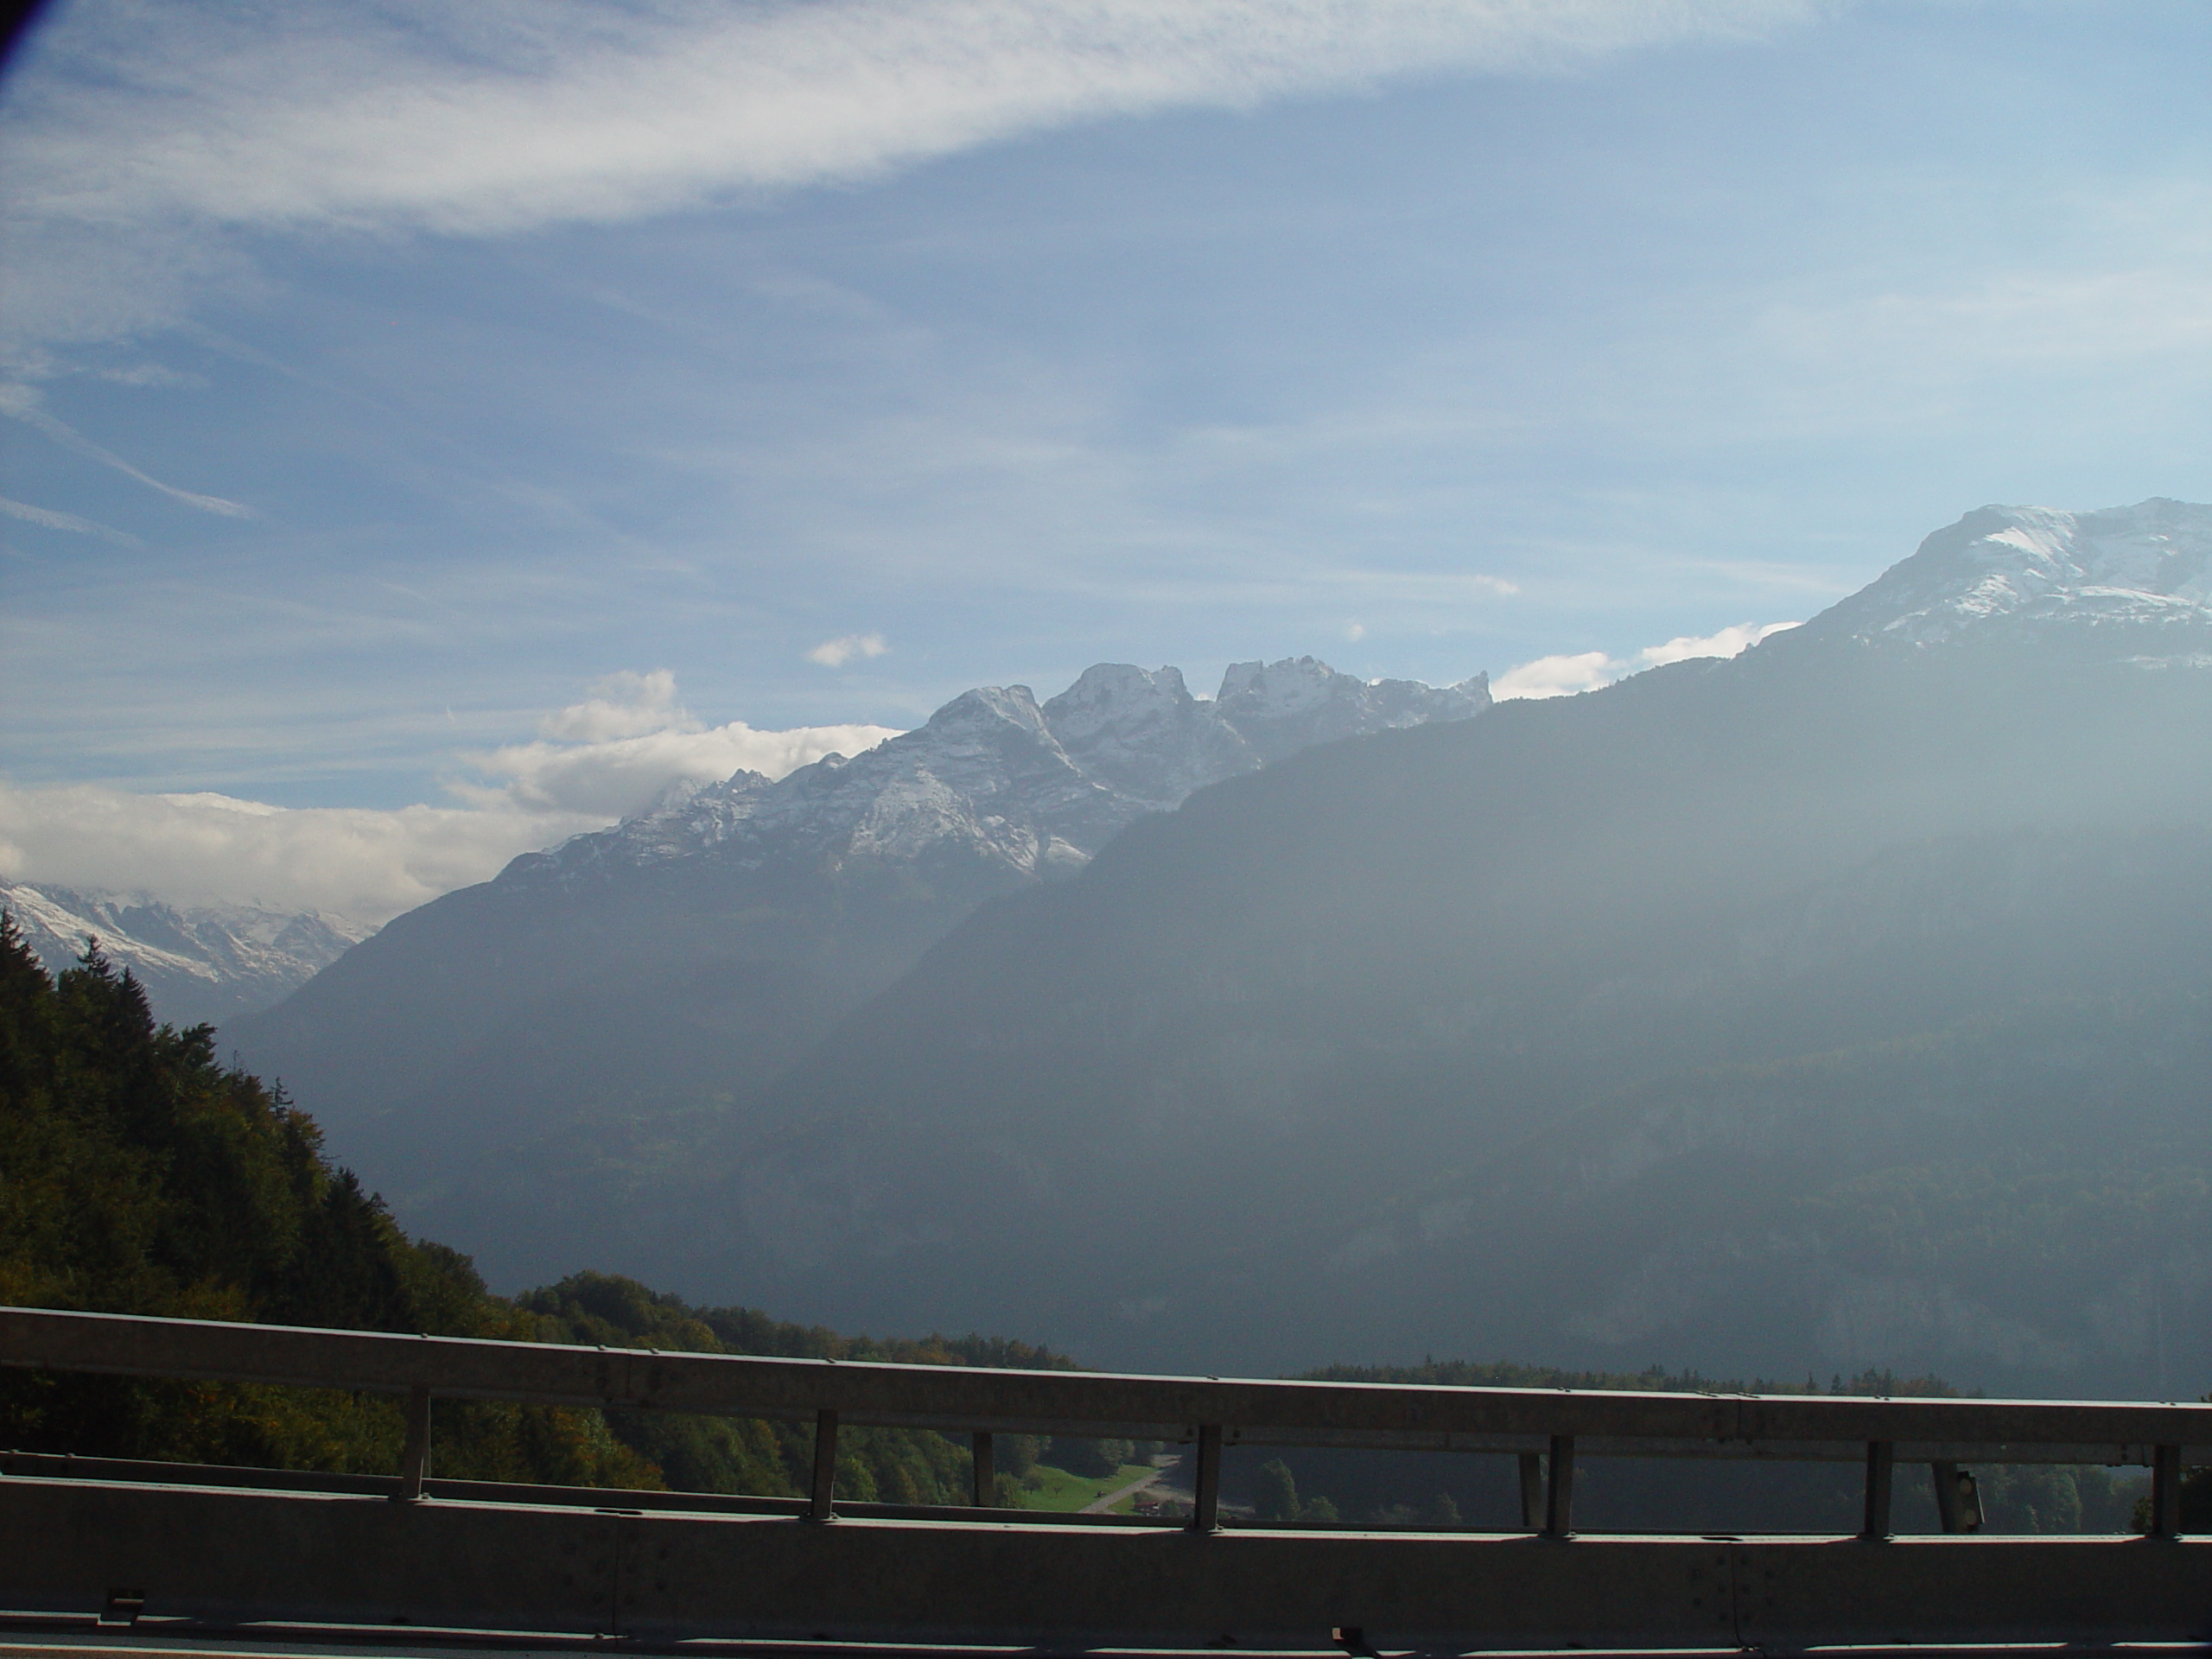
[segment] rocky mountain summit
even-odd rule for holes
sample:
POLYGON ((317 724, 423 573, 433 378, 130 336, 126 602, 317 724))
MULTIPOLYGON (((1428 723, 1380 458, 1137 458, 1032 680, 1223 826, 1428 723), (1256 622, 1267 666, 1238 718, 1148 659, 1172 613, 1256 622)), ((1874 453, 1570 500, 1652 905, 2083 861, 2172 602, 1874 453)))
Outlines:
POLYGON ((316 912, 288 912, 241 906, 179 907, 143 895, 83 891, 58 886, 0 883, 0 906, 10 912, 44 966, 55 974, 74 964, 92 938, 117 968, 130 969, 145 987, 156 1019, 179 1025, 219 1022, 274 1005, 374 930, 316 912))
POLYGON ((2010 639, 2050 643, 2108 637, 2140 658, 2164 660, 2212 652, 2212 507, 2154 498, 2134 505, 2080 513, 2038 507, 1985 506, 1927 537, 1915 554, 1796 632, 1783 651, 1840 639, 1907 647, 2010 639))
POLYGON ((514 861, 498 880, 520 886, 616 879, 616 873, 699 859, 733 872, 830 856, 913 864, 966 853, 1027 878, 1072 873, 1135 817, 1174 807, 1195 791, 1321 742, 1378 731, 1476 715, 1491 703, 1485 675, 1446 688, 1344 675, 1311 657, 1231 665, 1215 699, 1194 698, 1179 669, 1098 664, 1041 706, 1027 686, 977 687, 949 702, 924 725, 853 758, 833 756, 774 781, 751 771, 677 796, 619 825, 514 861))

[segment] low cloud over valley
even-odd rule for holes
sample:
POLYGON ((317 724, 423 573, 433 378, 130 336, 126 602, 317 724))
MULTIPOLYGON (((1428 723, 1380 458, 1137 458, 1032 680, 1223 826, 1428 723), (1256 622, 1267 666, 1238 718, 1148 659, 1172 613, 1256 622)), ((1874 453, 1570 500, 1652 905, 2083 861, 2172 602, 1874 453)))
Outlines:
POLYGON ((752 770, 776 778, 832 753, 855 754, 896 734, 890 727, 854 724, 760 731, 740 721, 707 727, 680 704, 672 673, 614 674, 593 684, 586 699, 544 717, 537 741, 456 757, 449 803, 382 810, 359 807, 286 808, 214 792, 144 794, 96 784, 20 786, 0 780, 0 879, 149 893, 177 904, 238 903, 326 912, 373 925, 455 887, 487 879, 514 856, 615 821, 677 790, 752 770))

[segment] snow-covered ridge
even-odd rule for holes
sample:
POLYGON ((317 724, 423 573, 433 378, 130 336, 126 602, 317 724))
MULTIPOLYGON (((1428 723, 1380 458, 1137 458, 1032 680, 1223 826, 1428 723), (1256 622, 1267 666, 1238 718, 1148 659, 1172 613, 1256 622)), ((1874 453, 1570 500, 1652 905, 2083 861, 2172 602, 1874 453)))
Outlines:
POLYGON ((2030 637, 2096 629, 2125 640, 2130 652, 2150 657, 2202 654, 2212 636, 2212 507, 2155 497, 2136 505, 2079 513, 2038 507, 1984 506, 1929 537, 1914 555, 1798 631, 1786 649, 1800 649, 1807 641, 1842 638, 1926 646, 2001 630, 2030 637))
POLYGON ((1031 877, 1080 868, 1121 827, 1147 812, 1171 809, 1199 787, 1261 766, 1320 741, 1478 714, 1491 703, 1485 676, 1440 689, 1410 681, 1365 681, 1309 658, 1232 665, 1213 700, 1193 697, 1178 669, 1100 664, 1041 705, 1027 686, 976 687, 942 707, 925 724, 851 759, 834 756, 773 782, 753 772, 670 800, 619 825, 514 861, 501 882, 563 881, 702 856, 737 868, 793 859, 912 861, 956 849, 1031 877))
POLYGON ((58 887, 0 883, 0 900, 46 968, 57 973, 74 964, 92 937, 117 969, 130 969, 145 986, 156 1018, 180 1025, 215 1021, 273 1005, 374 930, 316 912, 286 912, 241 906, 177 907, 143 895, 89 892, 58 887))

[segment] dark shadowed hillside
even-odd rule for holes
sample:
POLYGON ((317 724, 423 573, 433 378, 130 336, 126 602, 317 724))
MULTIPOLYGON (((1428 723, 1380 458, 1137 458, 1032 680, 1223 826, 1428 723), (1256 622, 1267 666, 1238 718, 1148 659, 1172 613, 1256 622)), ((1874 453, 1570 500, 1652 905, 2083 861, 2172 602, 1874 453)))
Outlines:
POLYGON ((2160 503, 2106 516, 1974 514, 1860 599, 1737 660, 1662 669, 1598 694, 1314 751, 1132 827, 1077 880, 988 906, 779 1087, 779 1124, 707 1160, 678 1221, 640 1249, 668 1270, 855 1320, 894 1305, 955 1321, 974 1308, 1120 1362, 1289 1366, 1342 1353, 1503 1349, 1585 1363, 1933 1367, 2005 1388, 2196 1390, 2206 1370, 2212 1124, 2212 694, 2203 510, 2160 503), (2165 588, 2119 603, 2111 566, 2126 557, 2165 588))

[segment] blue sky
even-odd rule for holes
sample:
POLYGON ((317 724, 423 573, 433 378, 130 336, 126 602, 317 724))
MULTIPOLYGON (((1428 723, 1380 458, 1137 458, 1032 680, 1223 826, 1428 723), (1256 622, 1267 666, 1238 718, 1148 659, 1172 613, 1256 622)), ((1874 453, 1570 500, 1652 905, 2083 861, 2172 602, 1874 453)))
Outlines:
POLYGON ((1553 685, 1624 672, 1663 641, 1805 617, 1985 501, 2085 507, 2212 493, 2212 125, 2202 92, 2212 11, 2200 4, 1193 1, 816 0, 805 4, 160 7, 64 0, 0 92, 5 318, 0 874, 385 913, 641 799, 667 777, 849 747, 980 682, 1058 689, 1094 660, 1179 664, 1203 690, 1230 660, 1312 652, 1349 671, 1442 681, 1579 656, 1553 685))

